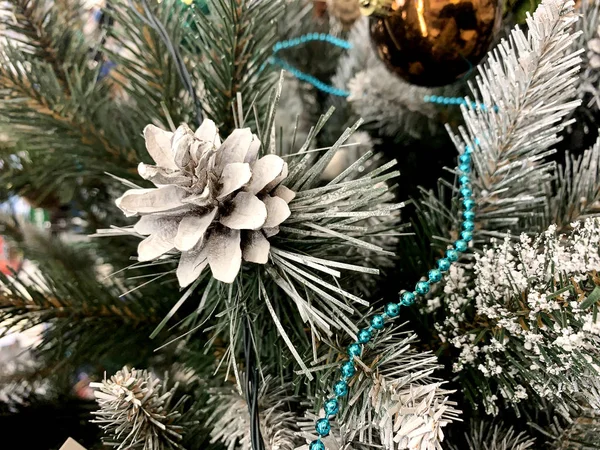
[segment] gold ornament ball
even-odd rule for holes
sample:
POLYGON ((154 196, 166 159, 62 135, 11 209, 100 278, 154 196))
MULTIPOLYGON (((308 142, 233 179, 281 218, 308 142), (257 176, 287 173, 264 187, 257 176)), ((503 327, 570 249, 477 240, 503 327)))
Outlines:
POLYGON ((501 22, 501 8, 497 0, 360 0, 363 13, 372 17, 370 27, 371 37, 379 56, 389 69, 410 83, 423 86, 440 86, 448 84, 456 80, 473 68, 485 55, 501 22))

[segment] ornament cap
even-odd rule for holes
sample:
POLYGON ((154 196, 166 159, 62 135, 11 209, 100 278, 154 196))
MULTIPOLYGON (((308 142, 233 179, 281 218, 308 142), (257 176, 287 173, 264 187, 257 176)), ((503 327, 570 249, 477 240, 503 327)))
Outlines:
POLYGON ((386 17, 393 11, 394 7, 395 0, 359 0, 360 7, 361 13, 365 16, 371 16, 386 17))

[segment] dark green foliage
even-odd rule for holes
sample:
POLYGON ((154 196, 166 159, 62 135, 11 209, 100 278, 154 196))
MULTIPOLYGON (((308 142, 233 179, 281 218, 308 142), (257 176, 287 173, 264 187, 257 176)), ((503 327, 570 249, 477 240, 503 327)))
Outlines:
POLYGON ((228 135, 235 127, 238 110, 243 114, 246 122, 253 123, 257 116, 261 118, 268 103, 268 94, 273 87, 275 70, 268 62, 272 47, 276 40, 276 21, 282 12, 282 0, 261 1, 241 0, 216 0, 210 3, 209 13, 206 17, 200 9, 191 8, 192 26, 186 27, 186 43, 190 53, 188 57, 196 75, 203 83, 204 98, 203 103, 207 117, 215 121, 223 136, 228 135))
MULTIPOLYGON (((128 120, 132 121, 126 131, 137 130, 140 137, 145 124, 154 123, 168 129, 171 124, 190 123, 194 115, 194 106, 189 93, 185 90, 176 68, 176 64, 166 45, 157 32, 146 23, 143 8, 140 3, 130 3, 126 0, 110 0, 107 13, 113 21, 108 33, 107 43, 102 49, 109 60, 117 65, 109 76, 120 95, 127 97, 121 101, 127 105, 128 120)), ((179 0, 165 0, 161 2, 148 2, 148 6, 157 20, 164 26, 170 41, 175 48, 180 47, 185 36, 185 5, 179 0)), ((201 80, 195 79, 198 84, 195 88, 200 91, 201 80)), ((138 159, 132 167, 137 165, 138 159)))
POLYGON ((19 145, 25 153, 23 171, 27 170, 28 187, 24 180, 15 187, 22 192, 42 199, 65 184, 73 186, 83 183, 90 186, 102 179, 107 182, 104 172, 109 171, 117 175, 126 176, 139 158, 140 138, 131 132, 131 113, 125 105, 118 105, 112 98, 108 80, 98 80, 99 67, 92 67, 90 54, 92 43, 88 42, 77 28, 81 25, 73 16, 79 5, 75 2, 60 2, 54 7, 42 0, 15 0, 3 4, 3 8, 14 15, 17 21, 7 20, 2 24, 11 37, 0 55, 0 92, 4 99, 0 106, 0 127, 10 127, 10 135, 13 140, 27 139, 19 145))
POLYGON ((148 336, 165 312, 160 303, 151 302, 148 298, 136 292, 120 298, 125 289, 122 281, 110 278, 100 281, 102 276, 97 272, 92 252, 84 247, 70 247, 55 239, 49 239, 44 235, 30 231, 23 235, 19 245, 28 261, 35 263, 38 269, 21 275, 24 282, 1 276, 5 290, 0 296, 0 309, 6 333, 19 329, 27 329, 39 324, 47 324, 42 343, 35 351, 42 355, 48 365, 68 376, 71 370, 90 364, 101 371, 128 363, 138 364, 147 363, 154 347, 148 336))

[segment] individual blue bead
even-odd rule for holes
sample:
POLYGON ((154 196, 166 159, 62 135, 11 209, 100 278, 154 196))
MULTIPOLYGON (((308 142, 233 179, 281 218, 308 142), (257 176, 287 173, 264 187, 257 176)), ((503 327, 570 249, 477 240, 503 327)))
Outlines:
POLYGON ((463 200, 463 205, 466 211, 471 210, 475 207, 476 203, 475 201, 469 198, 463 200))
POLYGON ((326 450, 326 448, 323 442, 319 440, 314 440, 316 441, 312 441, 309 447, 309 450, 326 450))
POLYGON ((469 164, 471 161, 471 157, 469 153, 464 153, 459 156, 459 162, 462 164, 469 164))
POLYGON ((468 246, 467 242, 461 239, 462 240, 457 240, 455 243, 455 248, 460 252, 464 252, 467 250, 468 246))
POLYGON ((463 216, 466 221, 473 221, 475 218, 475 213, 472 211, 464 211, 463 214, 463 216))
POLYGON ((456 262, 459 258, 459 255, 456 250, 452 249, 448 249, 446 252, 446 256, 448 260, 452 262, 456 262))
POLYGON ((471 197, 473 193, 471 189, 468 187, 464 187, 460 189, 460 192, 463 198, 467 198, 471 197))
POLYGON ((436 262, 440 271, 444 272, 448 271, 451 265, 450 261, 448 259, 444 258, 441 259, 436 262))
POLYGON ((461 175, 459 178, 459 184, 460 182, 461 186, 465 186, 469 185, 470 181, 470 178, 466 175, 461 175))
POLYGON ((460 164, 459 167, 459 171, 465 174, 469 174, 471 171, 471 166, 468 164, 460 164))
POLYGON ((469 154, 471 154, 473 150, 471 146, 467 145, 465 148, 465 154, 471 155, 469 154))
POLYGON ((470 231, 466 231, 466 230, 461 232, 461 237, 465 242, 469 242, 472 241, 473 237, 473 233, 470 231))
POLYGON ((375 329, 379 330, 383 328, 385 323, 385 318, 381 315, 374 315, 371 320, 371 326, 375 329))
POLYGON ((356 368, 352 362, 348 361, 341 365, 340 370, 343 378, 351 378, 356 372, 356 368))
POLYGON ((437 269, 433 269, 428 272, 429 283, 436 283, 442 280, 442 273, 437 269))
POLYGON ((479 138, 475 138, 474 141, 474 142, 476 145, 480 145, 480 141, 479 138))
POLYGON ((339 412, 339 408, 340 409, 338 400, 334 398, 331 398, 324 403, 324 410, 326 414, 331 416, 335 415, 339 412))
POLYGON ((462 225, 463 229, 466 231, 473 231, 475 227, 475 225, 473 221, 469 220, 465 220, 462 225))
POLYGON ((427 294, 429 292, 430 288, 430 283, 427 281, 419 281, 416 285, 415 289, 418 294, 423 295, 427 294))
POLYGON ((412 292, 407 292, 409 291, 402 293, 402 298, 401 302, 403 306, 410 306, 414 304, 416 297, 416 295, 412 292))
POLYGON ((317 433, 321 436, 326 436, 330 433, 331 429, 331 426, 328 418, 322 418, 316 421, 315 429, 317 433))
POLYGON ((351 358, 360 356, 361 352, 361 346, 357 343, 353 343, 348 346, 347 352, 348 354, 351 358))
POLYGON ((398 316, 400 311, 400 305, 397 303, 388 303, 385 307, 384 311, 388 317, 392 317, 393 318, 398 316))
POLYGON ((339 380, 334 386, 334 392, 337 397, 343 397, 347 395, 348 393, 348 385, 346 381, 342 380, 339 380))
POLYGON ((368 343, 371 339, 372 337, 372 333, 370 329, 361 329, 357 335, 357 339, 359 343, 364 344, 368 343))

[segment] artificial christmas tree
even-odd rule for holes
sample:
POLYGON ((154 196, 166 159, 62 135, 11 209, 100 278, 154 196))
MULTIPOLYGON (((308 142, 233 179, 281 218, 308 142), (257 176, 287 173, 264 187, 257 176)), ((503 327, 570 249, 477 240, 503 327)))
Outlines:
POLYGON ((384 68, 369 40, 368 19, 339 13, 366 2, 315 2, 311 0, 217 0, 205 2, 110 0, 91 9, 75 0, 11 0, 0 3, 0 146, 2 195, 55 200, 67 213, 58 232, 48 233, 6 213, 0 231, 24 255, 23 269, 0 276, 0 326, 4 335, 39 329, 38 337, 18 359, 0 368, 0 421, 30 449, 60 448, 70 436, 86 448, 302 450, 600 448, 597 417, 600 404, 599 301, 599 207, 600 195, 597 93, 598 4, 587 1, 544 0, 532 16, 509 32, 522 6, 507 6, 504 37, 480 64, 453 85, 437 88, 413 87, 384 68), (34 417, 37 433, 25 433, 34 417))

